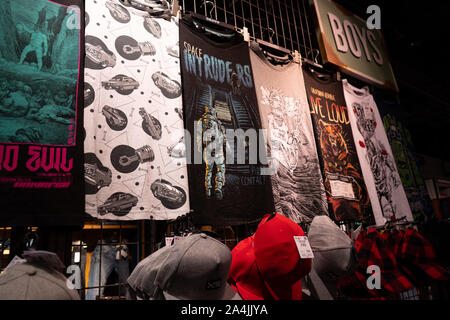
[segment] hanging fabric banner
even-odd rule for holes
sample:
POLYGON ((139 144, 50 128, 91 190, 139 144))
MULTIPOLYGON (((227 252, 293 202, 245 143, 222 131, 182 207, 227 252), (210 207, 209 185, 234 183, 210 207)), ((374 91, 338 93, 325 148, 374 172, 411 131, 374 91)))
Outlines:
POLYGON ((357 151, 367 188, 370 195, 371 202, 374 215, 377 225, 383 225, 393 216, 398 219, 405 216, 409 222, 413 220, 411 211, 395 162, 389 142, 376 104, 367 87, 360 89, 350 85, 345 78, 343 84, 346 103, 350 108, 348 113, 357 151))
POLYGON ((185 154, 178 43, 178 19, 170 15, 169 5, 154 14, 125 5, 120 1, 99 0, 87 2, 86 51, 85 86, 85 126, 86 130, 85 157, 86 212, 97 218, 112 220, 126 220, 149 219, 162 220, 173 219, 189 212, 189 200, 185 154))
POLYGON ((354 142, 341 82, 336 81, 329 75, 312 71, 307 67, 303 68, 307 94, 314 126, 316 141, 322 164, 322 172, 329 202, 336 220, 373 219, 369 196, 364 181, 354 142))
POLYGON ((191 193, 191 202, 194 212, 194 219, 197 223, 216 225, 232 225, 260 219, 265 214, 273 210, 270 186, 270 177, 263 172, 265 157, 263 153, 265 144, 260 136, 261 125, 250 62, 248 43, 244 41, 242 36, 233 30, 216 31, 216 27, 186 15, 180 23, 180 45, 185 123, 190 137, 186 139, 191 145, 189 158, 189 181, 191 193))
POLYGON ((277 212, 284 215, 297 223, 304 223, 309 224, 316 215, 328 215, 328 207, 316 147, 313 128, 300 64, 293 62, 288 58, 277 58, 277 61, 284 60, 280 63, 270 60, 256 43, 252 43, 250 54, 260 114, 263 128, 267 130, 267 147, 274 171, 271 178, 275 208, 277 212))
POLYGON ((9 226, 20 225, 78 225, 82 223, 84 204, 82 174, 83 136, 82 126, 83 114, 81 84, 83 78, 79 71, 83 68, 84 9, 82 0, 51 1, 41 0, 2 0, 0 4, 0 191, 2 199, 2 207, 0 215, 0 224, 9 226))

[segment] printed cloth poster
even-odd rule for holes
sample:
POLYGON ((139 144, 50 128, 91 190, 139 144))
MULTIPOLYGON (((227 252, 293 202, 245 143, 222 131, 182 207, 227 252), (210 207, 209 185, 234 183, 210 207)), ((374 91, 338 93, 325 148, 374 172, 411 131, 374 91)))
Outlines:
POLYGON ((189 212, 189 200, 183 126, 178 35, 178 19, 170 15, 170 7, 167 3, 161 4, 160 11, 150 12, 118 0, 99 0, 86 2, 86 58, 84 94, 86 139, 85 146, 85 164, 86 212, 97 218, 111 220, 134 220, 143 219, 170 220, 189 212))
POLYGON ((248 43, 244 41, 242 36, 233 30, 218 27, 189 15, 185 15, 180 23, 180 45, 185 125, 188 131, 185 140, 189 142, 191 152, 188 157, 188 165, 191 205, 194 212, 193 219, 194 223, 213 225, 233 225, 260 220, 263 215, 273 211, 273 202, 270 183, 270 177, 265 170, 267 166, 264 140, 260 135, 261 123, 255 91, 253 75, 250 62, 248 43))
POLYGON ((410 207, 408 202, 388 139, 376 104, 367 87, 360 89, 353 86, 345 79, 342 81, 347 105, 350 108, 349 117, 358 155, 366 184, 370 197, 375 220, 377 225, 383 225, 393 216, 398 219, 404 216, 411 222, 413 219, 410 207))
POLYGON ((82 172, 83 168, 82 158, 83 154, 82 127, 83 113, 80 82, 83 76, 78 71, 82 69, 83 35, 84 12, 82 0, 53 1, 41 0, 1 0, 0 5, 0 192, 2 196, 2 206, 0 218, 1 225, 78 225, 82 223, 84 203, 82 172))
POLYGON ((401 110, 401 105, 397 104, 393 98, 383 94, 379 91, 376 91, 373 96, 378 107, 383 123, 395 160, 397 167, 414 219, 419 220, 431 215, 432 212, 431 203, 424 181, 420 166, 418 161, 414 154, 414 147, 409 129, 404 118, 404 114, 401 110))
POLYGON ((327 197, 336 220, 355 220, 365 219, 369 224, 374 220, 369 195, 366 188, 353 137, 341 82, 335 81, 329 74, 320 73, 304 65, 303 73, 318 149, 327 197))
POLYGON ((297 223, 303 223, 310 224, 315 215, 328 215, 328 206, 319 163, 311 118, 300 64, 293 62, 288 58, 277 57, 278 63, 268 58, 257 44, 253 42, 251 48, 250 55, 259 107, 263 128, 267 130, 267 139, 268 159, 275 171, 270 175, 276 213, 277 212, 284 215, 297 223))

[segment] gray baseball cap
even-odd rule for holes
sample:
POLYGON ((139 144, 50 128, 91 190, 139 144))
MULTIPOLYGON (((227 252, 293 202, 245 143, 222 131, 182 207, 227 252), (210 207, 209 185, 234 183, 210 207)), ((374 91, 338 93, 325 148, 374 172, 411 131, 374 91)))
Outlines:
POLYGON ((308 238, 314 255, 311 272, 306 278, 309 288, 314 291, 319 298, 325 300, 332 300, 334 294, 330 292, 335 292, 339 278, 351 273, 356 266, 357 261, 352 239, 331 220, 328 216, 323 215, 314 217, 311 223, 308 233, 308 238))
POLYGON ((0 300, 81 300, 76 290, 72 290, 67 287, 65 276, 55 270, 32 264, 28 262, 12 265, 0 275, 0 300))
POLYGON ((142 265, 130 275, 128 283, 149 295, 151 299, 184 300, 241 300, 240 296, 228 285, 227 280, 232 258, 230 249, 223 243, 203 233, 199 233, 184 237, 177 241, 171 246, 167 246, 157 251, 142 261, 142 265), (140 274, 135 275, 135 271, 140 274))
POLYGON ((162 293, 155 283, 155 279, 160 269, 164 268, 164 263, 171 251, 171 246, 165 246, 139 262, 129 277, 127 281, 130 286, 135 292, 140 294, 144 293, 144 294, 152 299, 158 300, 163 299, 162 293))

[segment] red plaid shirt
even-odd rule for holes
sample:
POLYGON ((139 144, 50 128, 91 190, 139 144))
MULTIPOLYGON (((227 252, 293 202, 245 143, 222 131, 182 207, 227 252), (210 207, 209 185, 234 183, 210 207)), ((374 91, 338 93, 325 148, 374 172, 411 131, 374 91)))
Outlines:
POLYGON ((421 280, 426 280, 427 277, 437 280, 448 280, 448 274, 446 270, 438 264, 438 261, 434 249, 429 241, 413 229, 408 229, 405 233, 401 249, 401 253, 400 255, 402 264, 409 270, 411 270, 421 280))
POLYGON ((383 237, 375 230, 370 230, 360 250, 359 257, 359 268, 361 273, 366 274, 367 266, 374 265, 379 266, 381 273, 381 284, 382 288, 390 292, 396 293, 413 288, 413 286, 407 278, 399 271, 396 259, 393 252, 390 249, 387 242, 383 240, 383 237))
POLYGON ((358 252, 358 267, 354 274, 342 280, 339 284, 339 288, 343 293, 348 292, 354 297, 365 299, 367 294, 373 298, 380 298, 392 296, 392 293, 397 293, 414 288, 407 278, 399 271, 396 259, 388 244, 376 230, 372 229, 366 234, 361 234, 358 238, 360 245, 358 252), (380 267, 381 289, 368 289, 366 284, 369 276, 366 269, 373 264, 380 267))

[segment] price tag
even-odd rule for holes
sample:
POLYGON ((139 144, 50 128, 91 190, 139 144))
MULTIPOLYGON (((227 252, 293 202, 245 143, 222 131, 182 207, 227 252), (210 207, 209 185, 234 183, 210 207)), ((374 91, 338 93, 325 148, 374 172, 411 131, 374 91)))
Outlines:
POLYGON ((165 245, 167 246, 171 246, 174 240, 174 237, 165 237, 165 245))
POLYGON ((79 263, 80 261, 80 252, 75 252, 74 255, 74 263, 79 263))
POLYGON ((330 184, 332 197, 350 199, 354 200, 355 196, 353 190, 352 184, 343 181, 335 180, 330 180, 330 184))
POLYGON ((294 236, 294 240, 295 242, 301 258, 303 259, 314 258, 314 256, 309 242, 306 236, 294 236))

